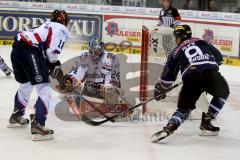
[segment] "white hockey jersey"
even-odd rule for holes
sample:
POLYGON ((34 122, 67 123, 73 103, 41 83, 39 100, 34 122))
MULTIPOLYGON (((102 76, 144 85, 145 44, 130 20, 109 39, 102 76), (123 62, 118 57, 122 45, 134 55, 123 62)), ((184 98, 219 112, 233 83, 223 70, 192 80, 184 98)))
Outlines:
POLYGON ((70 73, 69 74, 73 76, 80 81, 102 84, 106 87, 112 87, 112 86, 116 87, 120 87, 120 65, 119 60, 115 54, 104 52, 101 56, 100 60, 96 63, 93 63, 92 59, 88 52, 83 52, 79 57, 76 64, 78 67, 72 69, 70 73))
POLYGON ((32 31, 24 31, 20 33, 17 35, 17 39, 18 41, 22 40, 28 44, 32 46, 38 46, 45 51, 46 51, 46 55, 48 59, 50 62, 54 62, 57 60, 58 56, 61 52, 65 42, 69 34, 68 29, 63 25, 59 23, 55 22, 46 21, 45 23, 32 29, 32 31))

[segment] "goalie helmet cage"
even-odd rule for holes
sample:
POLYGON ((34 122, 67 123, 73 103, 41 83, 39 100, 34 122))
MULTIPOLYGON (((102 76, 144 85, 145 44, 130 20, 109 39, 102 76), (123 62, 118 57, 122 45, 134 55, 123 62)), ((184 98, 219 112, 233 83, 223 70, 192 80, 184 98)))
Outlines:
MULTIPOLYGON (((176 45, 175 39, 173 33, 173 29, 168 27, 162 27, 158 26, 150 29, 143 25, 142 32, 141 57, 140 78, 140 93, 139 98, 142 102, 146 100, 154 95, 154 85, 158 82, 160 82, 160 76, 165 63, 169 54, 175 49, 176 45)), ((148 113, 158 113, 160 110, 161 114, 163 109, 165 113, 169 114, 173 113, 176 109, 178 96, 181 87, 179 87, 168 93, 166 98, 160 102, 156 102, 156 101, 149 103, 143 105, 142 112, 143 114, 148 113)), ((208 103, 206 95, 202 95, 197 103, 198 109, 192 113, 190 118, 195 119, 201 119, 201 113, 207 109, 208 103)), ((180 74, 177 78, 176 83, 181 82, 181 77, 180 74)))

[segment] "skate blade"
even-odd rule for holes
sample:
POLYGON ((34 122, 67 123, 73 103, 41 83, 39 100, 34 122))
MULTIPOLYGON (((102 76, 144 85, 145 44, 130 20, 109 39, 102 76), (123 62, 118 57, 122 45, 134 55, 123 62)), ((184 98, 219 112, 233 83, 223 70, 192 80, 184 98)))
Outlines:
POLYGON ((17 123, 15 124, 11 124, 11 123, 7 125, 7 128, 25 128, 29 125, 28 124, 22 125, 17 123))
POLYGON ((37 134, 33 134, 32 137, 32 141, 46 141, 54 139, 53 134, 49 135, 43 135, 37 134))
POLYGON ((162 133, 158 133, 154 134, 151 138, 151 142, 156 143, 163 139, 167 137, 169 135, 165 132, 160 132, 162 133))
POLYGON ((220 133, 217 131, 216 132, 205 130, 200 130, 199 135, 200 136, 216 136, 220 133))

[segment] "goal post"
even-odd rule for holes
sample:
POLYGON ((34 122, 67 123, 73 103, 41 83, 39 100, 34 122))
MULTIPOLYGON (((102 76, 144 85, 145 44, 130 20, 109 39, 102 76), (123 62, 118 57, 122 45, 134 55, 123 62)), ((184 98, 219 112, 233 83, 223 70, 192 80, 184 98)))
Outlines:
MULTIPOLYGON (((146 91, 147 89, 147 70, 148 54, 148 45, 149 37, 148 28, 145 26, 143 26, 142 30, 142 34, 141 57, 141 63, 140 80, 140 97, 141 101, 146 101, 147 95, 146 91)), ((143 111, 141 112, 145 113, 146 111, 146 104, 143 104, 143 111)))
MULTIPOLYGON (((158 26, 150 28, 143 26, 142 29, 141 64, 140 79, 140 95, 139 100, 144 101, 149 98, 154 96, 154 87, 157 82, 160 82, 160 77, 164 66, 168 56, 176 47, 176 43, 175 38, 173 34, 173 29, 169 27, 158 26)), ((143 114, 149 113, 154 114, 161 112, 166 112, 167 114, 171 114, 176 110, 178 97, 181 87, 179 87, 168 93, 165 99, 159 102, 155 101, 148 103, 144 105, 142 110, 143 114)), ((192 119, 201 119, 201 112, 207 109, 208 103, 206 96, 203 94, 197 104, 200 107, 195 111, 194 111, 192 115, 192 119)), ((180 72, 175 83, 181 82, 180 72)))
MULTIPOLYGON (((145 26, 143 26, 142 31, 142 36, 141 57, 141 62, 140 83, 140 98, 143 102, 144 101, 149 97, 153 96, 153 92, 154 86, 160 79, 161 72, 165 63, 167 59, 167 57, 176 46, 176 45, 173 34, 173 30, 172 28, 164 27, 155 27, 151 29, 145 26)), ((146 104, 144 105, 143 106, 143 113, 147 113, 147 104, 146 104)))

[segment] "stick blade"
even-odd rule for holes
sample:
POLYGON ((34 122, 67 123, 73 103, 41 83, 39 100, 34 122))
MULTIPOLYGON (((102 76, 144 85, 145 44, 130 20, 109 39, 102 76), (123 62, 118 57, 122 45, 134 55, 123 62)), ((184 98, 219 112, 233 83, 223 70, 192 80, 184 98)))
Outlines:
POLYGON ((89 125, 94 126, 98 126, 108 121, 108 119, 107 119, 100 121, 95 121, 91 119, 85 115, 82 115, 82 121, 89 125))

